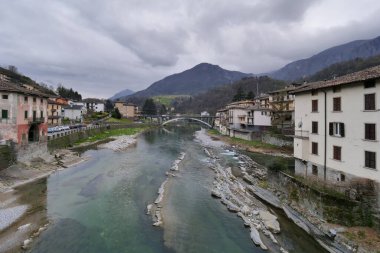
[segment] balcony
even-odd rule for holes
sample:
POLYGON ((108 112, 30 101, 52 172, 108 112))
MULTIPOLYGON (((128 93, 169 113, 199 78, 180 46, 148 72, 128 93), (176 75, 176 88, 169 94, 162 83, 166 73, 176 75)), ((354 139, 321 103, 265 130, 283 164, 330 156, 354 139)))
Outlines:
POLYGON ((296 138, 305 139, 309 139, 309 131, 301 130, 295 130, 294 133, 294 137, 296 138))
POLYGON ((31 117, 33 118, 28 118, 28 120, 29 124, 40 124, 45 122, 45 118, 43 117, 31 117))

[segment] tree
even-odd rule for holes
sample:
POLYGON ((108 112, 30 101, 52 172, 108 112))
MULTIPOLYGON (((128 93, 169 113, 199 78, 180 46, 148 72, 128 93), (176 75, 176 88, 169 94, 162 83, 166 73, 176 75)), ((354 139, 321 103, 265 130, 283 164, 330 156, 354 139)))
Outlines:
POLYGON ((246 97, 246 99, 251 100, 253 100, 255 96, 255 94, 251 91, 249 91, 246 97))
POLYGON ((161 115, 163 115, 167 113, 167 109, 165 105, 163 103, 160 108, 159 113, 161 115))
POLYGON ((107 112, 111 112, 113 110, 114 106, 112 102, 110 101, 112 100, 107 99, 105 102, 105 111, 107 112))
POLYGON ((233 98, 233 102, 244 100, 246 97, 245 93, 244 92, 242 87, 240 85, 237 90, 237 92, 234 96, 233 98))
POLYGON ((143 106, 142 110, 143 114, 148 115, 156 115, 157 113, 157 109, 155 104, 152 98, 148 98, 150 99, 146 99, 143 106))
POLYGON ((12 72, 13 73, 18 74, 18 70, 16 66, 10 65, 8 66, 8 70, 12 72))
POLYGON ((112 117, 117 119, 121 119, 122 116, 118 108, 114 108, 116 109, 112 112, 112 117))
POLYGON ((61 84, 59 84, 57 88, 57 92, 59 96, 64 97, 62 98, 70 99, 78 101, 82 100, 82 96, 78 92, 73 90, 72 88, 68 89, 66 88, 61 84))

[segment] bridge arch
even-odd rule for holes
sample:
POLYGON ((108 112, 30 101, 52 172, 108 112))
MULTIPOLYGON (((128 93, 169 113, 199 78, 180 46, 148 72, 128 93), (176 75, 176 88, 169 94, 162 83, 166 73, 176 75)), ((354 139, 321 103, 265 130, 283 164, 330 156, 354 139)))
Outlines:
POLYGON ((179 117, 181 118, 176 118, 168 120, 162 123, 163 126, 169 123, 182 120, 191 120, 196 121, 203 124, 204 125, 208 126, 209 128, 213 128, 210 124, 206 122, 199 119, 193 118, 189 118, 179 117))

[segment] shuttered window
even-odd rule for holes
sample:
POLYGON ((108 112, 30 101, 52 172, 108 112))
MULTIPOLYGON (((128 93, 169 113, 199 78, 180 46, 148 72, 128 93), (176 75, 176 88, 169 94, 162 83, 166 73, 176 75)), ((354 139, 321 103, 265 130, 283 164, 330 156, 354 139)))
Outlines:
POLYGON ((312 133, 314 134, 318 134, 318 122, 314 121, 312 123, 312 133))
POLYGON ((376 110, 375 95, 375 93, 371 93, 373 94, 365 94, 364 97, 364 104, 365 108, 363 109, 368 110, 376 110))
POLYGON ((345 137, 345 127, 344 123, 336 122, 330 122, 329 125, 329 135, 332 136, 341 137, 345 137))
POLYGON ((2 110, 2 119, 8 119, 8 110, 2 110))
POLYGON ((369 168, 376 169, 376 152, 366 151, 365 152, 365 167, 369 168))
POLYGON ((341 111, 341 97, 334 97, 333 100, 333 111, 337 112, 340 111, 341 111))
POLYGON ((341 161, 341 147, 339 146, 333 146, 333 159, 341 161))
POLYGON ((312 142, 312 154, 317 155, 318 155, 318 143, 314 142, 312 142))
POLYGON ((318 112, 318 100, 312 100, 312 112, 318 112))
POLYGON ((368 140, 376 140, 376 124, 365 124, 365 139, 368 140))

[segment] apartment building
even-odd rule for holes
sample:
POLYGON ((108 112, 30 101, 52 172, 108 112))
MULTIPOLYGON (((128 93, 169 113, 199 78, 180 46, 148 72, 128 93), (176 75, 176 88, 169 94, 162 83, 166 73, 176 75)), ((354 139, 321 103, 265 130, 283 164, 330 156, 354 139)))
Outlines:
POLYGON ((48 101, 47 116, 48 114, 48 125, 54 126, 61 125, 62 123, 62 106, 64 106, 64 104, 62 104, 55 99, 57 98, 49 98, 48 101))
POLYGON ((303 86, 293 91, 295 98, 295 133, 294 144, 295 170, 296 174, 342 185, 347 184, 355 179, 362 178, 374 180, 380 182, 379 164, 380 154, 379 136, 380 128, 380 66, 378 66, 330 80, 311 83, 303 86))
POLYGON ((31 90, 26 88, 19 84, 17 84, 4 80, 0 80, 0 110, 1 114, 0 121, 0 142, 6 142, 11 141, 20 146, 35 142, 44 142, 47 138, 47 100, 49 96, 37 90, 31 90))
POLYGON ((88 99, 83 99, 82 101, 85 105, 87 112, 104 112, 105 110, 105 105, 104 101, 99 99, 93 98, 86 98, 88 99))
POLYGON ((121 101, 117 101, 116 103, 115 101, 115 108, 117 108, 122 116, 122 117, 127 118, 133 118, 137 117, 139 113, 138 112, 138 108, 135 104, 131 103, 126 103, 121 101))

